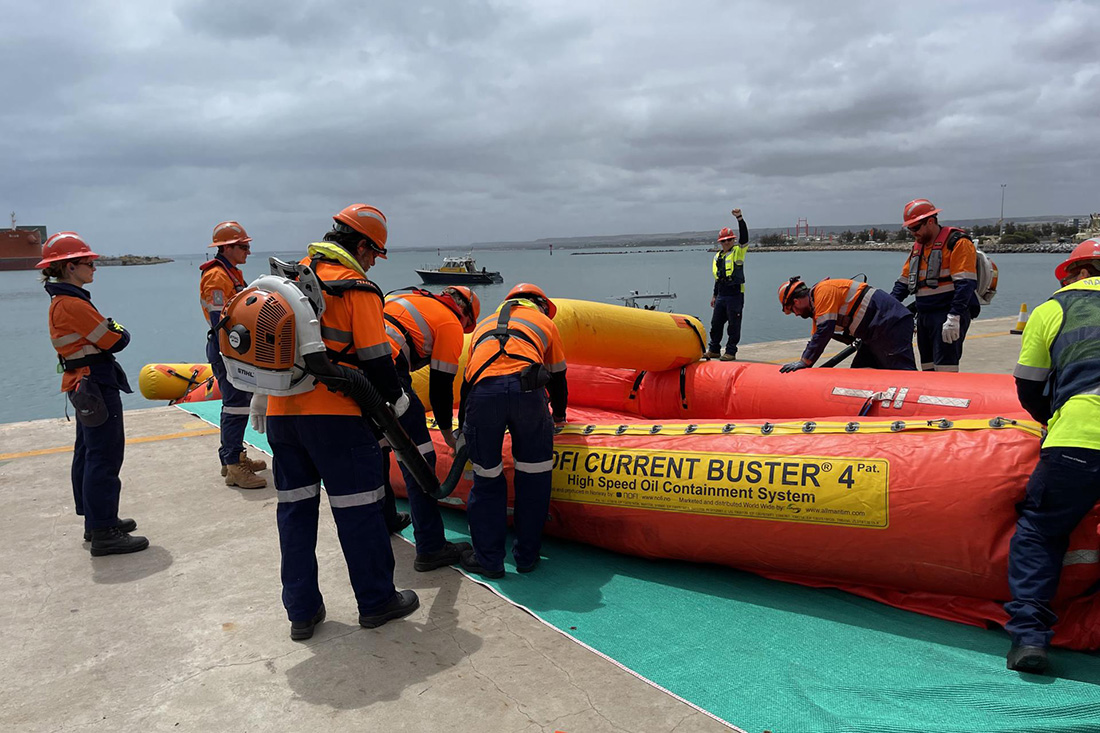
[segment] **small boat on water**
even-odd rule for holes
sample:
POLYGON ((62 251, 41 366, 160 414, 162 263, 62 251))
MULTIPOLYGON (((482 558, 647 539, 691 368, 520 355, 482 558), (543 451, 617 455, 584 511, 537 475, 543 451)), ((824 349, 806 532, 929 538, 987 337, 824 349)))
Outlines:
POLYGON ((643 293, 635 290, 626 295, 614 299, 621 301, 625 307, 634 308, 638 308, 646 310, 659 310, 662 300, 667 299, 675 299, 678 295, 672 292, 656 293, 643 293), (646 305, 645 301, 654 301, 646 305))
POLYGON ((503 279, 499 272, 493 271, 488 271, 483 266, 479 271, 471 254, 457 256, 445 257, 442 266, 437 269, 416 269, 417 273, 425 284, 484 284, 503 283, 503 279))

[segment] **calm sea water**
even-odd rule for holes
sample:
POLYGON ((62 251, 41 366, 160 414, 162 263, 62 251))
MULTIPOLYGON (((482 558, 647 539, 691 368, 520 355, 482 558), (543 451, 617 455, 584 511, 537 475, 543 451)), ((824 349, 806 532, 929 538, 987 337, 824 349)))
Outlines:
MULTIPOLYGON (((696 315, 709 327, 712 281, 709 252, 699 249, 672 252, 604 255, 537 251, 482 252, 477 265, 502 272, 505 284, 479 287, 483 308, 495 307, 513 284, 525 281, 537 283, 553 296, 610 302, 632 290, 662 292, 669 288, 679 296, 662 304, 662 309, 696 315)), ((150 362, 205 362, 205 324, 198 300, 199 265, 206 254, 176 257, 176 262, 153 266, 101 268, 89 288, 98 310, 125 325, 134 337, 129 347, 120 354, 120 361, 136 391, 139 368, 150 362)), ((0 423, 61 416, 64 409, 55 353, 50 344, 47 325, 48 298, 37 279, 37 272, 0 272, 0 343, 3 347, 0 387, 0 423)), ((865 273, 874 286, 891 288, 906 255, 900 252, 819 252, 755 253, 750 250, 747 262, 748 283, 742 343, 808 337, 809 322, 780 313, 775 290, 788 276, 799 275, 810 281, 865 273)), ((1033 309, 1057 288, 1052 271, 1065 255, 1051 254, 997 255, 1000 278, 999 294, 993 304, 982 311, 987 317, 1015 315, 1024 301, 1033 309)), ((413 269, 440 263, 434 252, 395 252, 369 273, 386 291, 420 283, 413 269)), ((267 254, 257 253, 242 268, 248 280, 267 272, 267 254)), ((136 392, 123 398, 127 409, 153 406, 136 392)), ((280 255, 291 260, 302 253, 280 255)))

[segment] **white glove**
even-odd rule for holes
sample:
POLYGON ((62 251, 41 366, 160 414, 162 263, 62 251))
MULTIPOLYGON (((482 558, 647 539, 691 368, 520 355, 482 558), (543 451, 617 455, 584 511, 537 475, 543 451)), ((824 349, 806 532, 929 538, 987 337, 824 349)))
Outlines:
POLYGON ((959 340, 961 331, 960 316, 953 314, 949 314, 942 328, 942 340, 946 343, 953 343, 959 340))
POLYGON ((268 398, 266 394, 253 394, 250 402, 249 417, 251 427, 258 433, 262 434, 266 432, 266 428, 267 406, 268 398))
POLYGON ((455 440, 454 449, 456 453, 464 447, 466 446, 466 439, 464 435, 461 430, 455 430, 452 434, 455 440))
POLYGON ((407 394, 402 391, 401 397, 397 399, 393 406, 396 416, 400 418, 407 410, 410 405, 410 399, 407 394))

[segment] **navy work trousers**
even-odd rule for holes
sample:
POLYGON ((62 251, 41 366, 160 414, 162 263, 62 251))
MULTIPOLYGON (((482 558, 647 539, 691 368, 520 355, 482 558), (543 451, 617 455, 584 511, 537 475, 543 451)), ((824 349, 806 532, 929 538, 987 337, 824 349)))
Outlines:
POLYGON ((71 472, 76 514, 85 517, 85 530, 105 529, 116 526, 119 520, 118 513, 121 482, 119 475, 123 463, 125 440, 122 405, 119 390, 99 383, 98 387, 107 409, 108 417, 104 423, 96 427, 87 427, 76 420, 76 437, 71 472))
POLYGON ((1100 451, 1084 448, 1054 447, 1041 450, 1040 459, 1028 482, 1025 499, 1019 506, 1020 516, 1010 545, 1009 566, 1009 585, 1013 600, 1004 606, 1010 618, 1005 627, 1017 645, 1048 646, 1053 635, 1052 628, 1058 619, 1051 606, 1056 593, 1071 533, 1100 499, 1100 451))
POLYGON ((721 349, 723 327, 727 328, 727 342, 725 353, 736 356, 738 346, 741 336, 742 317, 744 306, 744 293, 739 293, 732 295, 720 295, 716 297, 710 329, 710 338, 709 351, 718 353, 721 349))
POLYGON ((221 357, 217 341, 210 337, 207 346, 207 355, 218 384, 222 397, 222 407, 220 419, 221 441, 219 451, 219 457, 222 465, 234 465, 238 463, 243 449, 243 439, 248 422, 251 393, 239 390, 228 380, 224 363, 221 357))
POLYGON ((510 375, 482 378, 471 388, 468 396, 463 430, 474 472, 473 486, 468 497, 467 515, 476 557, 481 566, 491 571, 503 570, 507 529, 507 480, 503 473, 503 439, 506 429, 510 433, 514 468, 513 524, 516 536, 512 549, 517 567, 532 566, 539 558, 543 528, 547 517, 551 493, 551 473, 553 461, 553 425, 545 388, 526 392, 521 389, 518 372, 510 375))
POLYGON ((277 516, 282 562, 283 601, 290 621, 307 621, 315 615, 323 600, 318 584, 316 552, 321 482, 326 490, 360 613, 377 613, 396 593, 393 582, 394 557, 382 511, 382 453, 365 419, 359 416, 306 415, 302 416, 268 416, 267 433, 274 457, 274 475, 278 501, 277 516))
POLYGON ((916 370, 913 346, 913 315, 886 291, 876 290, 872 295, 864 321, 859 330, 859 338, 863 341, 853 360, 852 368, 869 368, 899 370, 916 370))
POLYGON ((922 370, 927 371, 933 370, 938 371, 958 372, 965 338, 971 321, 970 313, 963 313, 960 318, 960 338, 950 345, 942 340, 942 329, 949 311, 917 312, 917 342, 922 370))
MULTIPOLYGON (((412 517, 417 555, 428 554, 442 549, 445 543, 444 527, 437 500, 424 493, 415 479, 399 459, 398 464, 404 479, 412 517)), ((410 399, 410 406, 398 420, 433 470, 436 464, 436 453, 427 427, 425 410, 413 388, 407 369, 401 369, 399 361, 398 370, 399 381, 410 399)), ((393 505, 393 491, 390 486, 388 474, 388 450, 384 468, 386 475, 386 512, 392 516, 397 511, 393 505)))

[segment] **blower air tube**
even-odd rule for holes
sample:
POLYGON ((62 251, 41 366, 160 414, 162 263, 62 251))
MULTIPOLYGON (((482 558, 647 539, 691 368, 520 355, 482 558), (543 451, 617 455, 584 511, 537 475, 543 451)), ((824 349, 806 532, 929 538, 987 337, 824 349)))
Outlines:
POLYGON ((380 429, 401 461, 410 472, 418 484, 427 495, 437 498, 442 498, 439 481, 434 472, 402 426, 393 410, 361 371, 332 363, 324 352, 303 355, 307 370, 321 383, 348 396, 358 404, 366 417, 380 429))
POLYGON ((433 498, 440 499, 446 498, 454 491, 462 477, 465 466, 469 458, 469 447, 464 443, 456 449, 452 465, 447 475, 440 485, 438 493, 430 494, 433 498))

